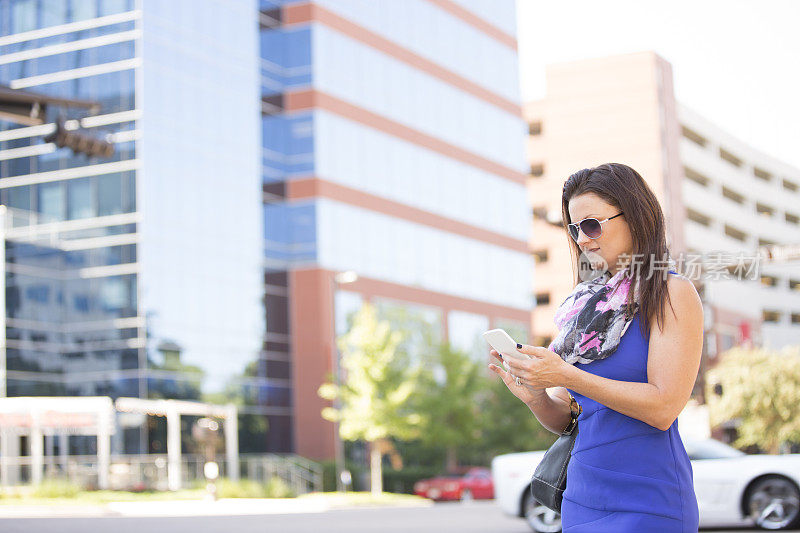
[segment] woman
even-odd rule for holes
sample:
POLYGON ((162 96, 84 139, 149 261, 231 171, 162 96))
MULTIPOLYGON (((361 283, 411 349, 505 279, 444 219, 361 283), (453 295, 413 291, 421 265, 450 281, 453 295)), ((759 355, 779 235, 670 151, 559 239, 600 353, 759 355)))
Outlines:
MULTIPOLYGON (((570 422, 570 394, 581 407, 576 441, 567 469, 567 485, 563 495, 561 515, 563 533, 634 532, 697 532, 699 519, 691 465, 678 432, 677 417, 689 399, 698 372, 703 340, 703 311, 701 301, 691 281, 670 269, 663 213, 656 198, 642 177, 629 166, 613 163, 575 172, 565 183, 562 195, 562 215, 576 266, 576 287, 555 313, 559 334, 548 348, 523 345, 517 347, 531 359, 506 358, 507 371, 492 363, 489 367, 501 376, 510 391, 526 404, 544 427, 559 435, 570 422), (596 267, 584 275, 587 260, 596 267)), ((504 359, 494 350, 489 351, 495 358, 504 359)))

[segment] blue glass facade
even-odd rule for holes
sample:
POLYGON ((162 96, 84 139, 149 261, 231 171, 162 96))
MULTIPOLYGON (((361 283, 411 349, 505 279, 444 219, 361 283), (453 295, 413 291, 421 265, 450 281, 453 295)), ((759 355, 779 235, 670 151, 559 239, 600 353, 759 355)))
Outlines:
MULTIPOLYGON (((44 129, 0 121, 0 200, 9 210, 6 238, 6 309, 7 343, 4 390, 7 395, 99 395, 191 399, 240 405, 240 451, 266 451, 268 415, 289 413, 287 374, 264 360, 263 243, 264 212, 261 200, 257 9, 255 1, 230 2, 219 12, 189 1, 131 0, 0 0, 0 84, 53 96, 94 100, 101 109, 81 126, 89 134, 114 140, 115 154, 109 158, 90 158, 43 143, 44 129)), ((115 439, 115 450, 127 452, 165 451, 164 426, 151 418, 145 426, 124 429, 115 439)), ((68 120, 85 116, 85 110, 50 107, 45 122, 52 124, 60 114, 68 120)))
MULTIPOLYGON (((0 121, 0 202, 10 210, 5 224, 6 342, 4 392, 11 396, 38 395, 82 395, 141 396, 145 390, 142 340, 144 333, 139 320, 139 281, 137 268, 138 238, 136 184, 135 26, 133 1, 28 1, 0 0, 0 83, 56 97, 87 99, 100 103, 98 118, 83 125, 87 132, 98 137, 110 136, 115 142, 115 154, 109 158, 90 158, 43 144, 41 128, 0 121)), ((148 445, 145 428, 120 431, 119 451, 140 451, 148 445)), ((48 108, 46 122, 52 124, 60 114, 68 120, 82 116, 83 110, 48 108)))
POLYGON ((140 268, 140 306, 146 326, 147 396, 181 398, 221 403, 234 402, 239 406, 241 452, 267 451, 267 417, 289 409, 280 392, 289 387, 286 379, 270 377, 262 352, 264 348, 263 208, 261 198, 257 9, 255 1, 201 2, 186 0, 141 0, 141 65, 137 82, 137 97, 141 111, 141 162, 138 194, 141 217, 140 268))
MULTIPOLYGON (((304 24, 283 25, 281 7, 295 3, 262 1, 261 62, 263 176, 265 191, 273 192, 266 205, 267 258, 277 265, 314 265, 332 270, 353 269, 366 275, 403 284, 418 283, 425 288, 523 309, 531 307, 528 277, 533 265, 526 253, 450 234, 328 199, 282 201, 281 193, 290 180, 315 177, 431 212, 525 242, 531 225, 525 186, 497 174, 368 125, 322 109, 283 111, 287 93, 314 90, 337 98, 520 173, 526 173, 524 146, 526 126, 521 116, 471 94, 457 84, 446 82, 346 33, 313 20, 304 24)), ((380 3, 351 0, 325 0, 317 4, 486 88, 513 103, 519 103, 516 51, 425 0, 380 3)), ((495 2, 492 19, 503 27, 514 26, 514 2, 495 2)))
MULTIPOLYGON (((290 276, 296 269, 355 270, 365 277, 522 310, 530 308, 530 260, 525 251, 325 197, 287 198, 291 181, 315 178, 524 242, 530 225, 525 186, 487 167, 525 174, 525 125, 520 115, 369 44, 317 21, 284 24, 285 7, 295 1, 241 0, 0 0, 0 82, 13 88, 99 102, 100 111, 81 125, 88 133, 112 139, 116 149, 112 158, 88 158, 41 142, 61 112, 67 120, 83 117, 84 110, 49 108, 45 126, 26 126, 0 121, 0 202, 10 210, 6 239, 6 394, 72 394, 174 398, 238 404, 240 412, 240 451, 296 451, 292 379, 297 379, 292 342, 290 276), (319 92, 482 159, 483 166, 319 106, 287 109, 289 95, 305 91, 319 92)), ((318 4, 514 105, 519 102, 516 50, 427 1, 377 2, 326 0, 318 4)), ((458 344, 472 351, 474 336, 489 322, 486 315, 387 301, 379 305, 384 316, 401 316, 400 308, 412 309, 417 324, 435 337, 445 324, 461 338, 458 344)), ((124 429, 118 450, 129 452, 164 451, 163 423, 124 429)), ((513 1, 494 2, 486 18, 506 32, 515 19, 513 1)), ((362 298, 336 296, 337 330, 362 298)), ((463 0, 464 7, 478 13, 483 9, 463 0)))
MULTIPOLYGON (((301 349, 282 343, 303 328, 282 318, 291 316, 285 282, 292 270, 354 271, 364 278, 428 291, 437 298, 455 296, 510 309, 516 319, 494 320, 522 339, 528 337, 529 323, 520 317, 532 307, 532 258, 524 251, 508 247, 507 241, 528 242, 530 215, 525 184, 507 175, 528 173, 524 144, 528 130, 520 112, 516 49, 430 1, 374 2, 359 0, 318 0, 313 11, 301 8, 288 14, 295 1, 260 1, 262 125, 262 161, 267 269, 278 282, 267 286, 267 338, 276 342, 266 357, 292 360, 295 382, 317 381, 325 369, 309 369, 301 349), (508 238, 505 242, 492 242, 469 229, 459 234, 418 221, 416 215, 388 214, 362 196, 357 203, 323 194, 287 194, 294 181, 309 187, 310 180, 319 180, 407 208, 409 212, 424 211, 508 238), (397 46, 434 64, 445 75, 439 75, 395 52, 397 46), (290 105, 311 95, 337 104, 290 105), (432 138, 452 148, 444 150, 414 138, 432 138), (347 114, 348 105, 360 112, 347 114)), ((409 327, 416 332, 405 348, 417 358, 448 328, 451 342, 479 358, 486 355, 480 333, 493 324, 488 314, 443 309, 413 301, 395 301, 374 297, 381 315, 399 328, 409 327)), ((294 412, 306 422, 292 429, 298 453, 323 457, 330 451, 316 442, 328 438, 330 428, 312 416, 323 406, 319 399, 300 395, 294 412)), ((514 1, 499 1, 480 8, 464 1, 465 7, 513 36, 516 19, 514 1)), ((364 297, 340 287, 334 298, 335 325, 340 335, 364 297)), ((313 315, 319 310, 303 309, 313 315)))

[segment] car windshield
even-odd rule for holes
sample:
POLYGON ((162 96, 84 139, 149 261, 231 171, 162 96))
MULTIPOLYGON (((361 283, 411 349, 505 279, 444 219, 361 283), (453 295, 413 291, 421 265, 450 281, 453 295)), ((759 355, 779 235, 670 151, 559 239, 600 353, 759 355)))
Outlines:
POLYGON ((687 439, 683 442, 688 455, 691 460, 715 459, 740 457, 746 454, 728 445, 713 439, 707 439, 695 441, 687 439))

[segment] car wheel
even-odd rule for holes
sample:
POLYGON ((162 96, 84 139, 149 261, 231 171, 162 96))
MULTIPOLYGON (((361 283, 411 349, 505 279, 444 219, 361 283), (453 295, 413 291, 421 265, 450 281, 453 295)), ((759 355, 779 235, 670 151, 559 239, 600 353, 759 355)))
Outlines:
POLYGON ((529 494, 527 494, 524 507, 526 521, 533 531, 537 533, 556 533, 561 532, 561 519, 560 514, 539 503, 529 494))
POLYGON ((460 498, 462 502, 470 502, 474 500, 473 495, 470 489, 464 489, 461 494, 461 498, 460 498))
POLYGON ((772 530, 790 529, 800 523, 800 489, 790 480, 781 476, 768 476, 755 483, 748 491, 748 496, 746 500, 746 507, 750 517, 754 519, 757 526, 763 529, 772 530))

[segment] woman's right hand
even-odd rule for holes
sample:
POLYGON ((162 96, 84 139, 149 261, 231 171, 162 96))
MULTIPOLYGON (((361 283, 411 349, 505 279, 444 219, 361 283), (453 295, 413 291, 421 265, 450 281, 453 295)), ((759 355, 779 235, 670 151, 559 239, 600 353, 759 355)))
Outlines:
POLYGON ((496 358, 501 366, 493 362, 489 364, 490 369, 499 375, 507 387, 513 394, 527 405, 529 405, 547 394, 545 388, 536 388, 522 383, 518 386, 515 379, 510 372, 505 370, 502 366, 503 357, 495 350, 493 349, 489 351, 491 355, 496 358))

